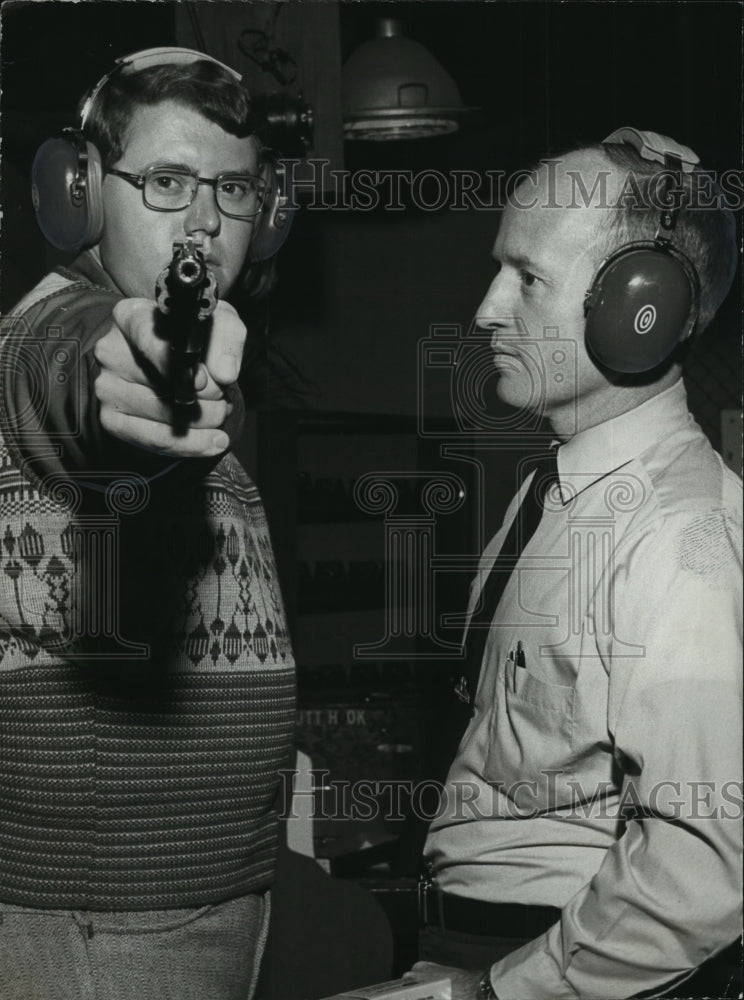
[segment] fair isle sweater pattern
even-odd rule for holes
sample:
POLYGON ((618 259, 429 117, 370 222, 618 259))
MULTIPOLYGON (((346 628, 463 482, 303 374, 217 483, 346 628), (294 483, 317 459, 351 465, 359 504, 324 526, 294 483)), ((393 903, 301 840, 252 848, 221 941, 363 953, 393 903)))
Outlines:
MULTIPOLYGON (((169 492, 167 481, 154 501, 146 481, 134 474, 112 487, 110 477, 92 514, 80 501, 96 473, 36 479, 26 471, 9 434, 13 415, 3 408, 0 443, 0 900, 18 905, 99 910, 144 909, 201 905, 264 888, 272 881, 277 832, 273 803, 293 732, 294 670, 265 515, 255 486, 230 454, 205 477, 169 492)), ((43 295, 25 303, 21 312, 33 331, 36 322, 61 324, 73 298, 101 296, 100 290, 56 276, 43 295)))

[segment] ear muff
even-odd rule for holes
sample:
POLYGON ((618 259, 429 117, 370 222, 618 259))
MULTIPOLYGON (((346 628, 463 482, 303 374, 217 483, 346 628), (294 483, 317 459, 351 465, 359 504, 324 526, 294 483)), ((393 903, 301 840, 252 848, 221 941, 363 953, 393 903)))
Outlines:
MULTIPOLYGON (((38 224, 46 239, 54 246, 64 251, 75 252, 96 244, 101 238, 103 226, 103 206, 101 188, 103 172, 99 153, 94 144, 84 139, 78 130, 67 129, 61 137, 46 140, 37 152, 32 165, 32 198, 38 224)), ((258 263, 269 259, 281 249, 290 231, 295 210, 291 187, 291 175, 283 161, 266 162, 260 171, 266 187, 264 204, 255 226, 249 252, 251 261, 258 263)))
POLYGON ((686 257, 672 246, 661 248, 654 242, 637 242, 622 247, 602 263, 585 300, 585 341, 590 354, 604 367, 619 373, 639 373, 651 370, 664 361, 679 343, 693 332, 698 313, 699 283, 695 269, 686 257))
POLYGON ((291 181, 291 173, 282 159, 263 164, 261 175, 267 187, 262 211, 255 225, 249 249, 249 260, 256 263, 268 260, 280 250, 288 235, 292 224, 295 210, 291 181))
POLYGON ((76 252, 99 241, 103 226, 103 208, 101 192, 102 170, 100 157, 96 147, 84 139, 79 131, 67 128, 60 137, 46 140, 36 153, 32 167, 32 199, 38 224, 45 237, 53 246, 65 251, 76 252))
MULTIPOLYGON (((103 227, 103 206, 101 192, 103 172, 99 153, 95 146, 83 137, 82 130, 101 91, 116 74, 163 64, 184 64, 199 60, 206 60, 216 64, 241 83, 241 74, 205 53, 185 48, 165 47, 145 50, 117 59, 113 69, 94 85, 82 101, 80 129, 65 129, 60 137, 47 140, 37 151, 32 168, 32 197, 38 223, 46 239, 58 249, 75 252, 99 242, 103 227)), ((288 235, 295 207, 290 188, 290 175, 281 161, 267 161, 261 169, 267 188, 263 211, 255 224, 249 259, 255 262, 265 261, 278 252, 288 235)), ((312 110, 301 102, 289 102, 285 114, 298 114, 298 130, 308 146, 312 132, 312 110)), ((284 127, 284 117, 273 112, 280 126, 284 127)), ((267 99, 257 98, 255 103, 260 110, 267 99)))
POLYGON ((101 193, 102 173, 101 159, 97 148, 83 137, 82 133, 99 93, 113 76, 131 69, 141 69, 158 64, 183 64, 202 59, 214 62, 238 81, 242 79, 238 72, 202 52, 181 47, 160 47, 140 51, 116 60, 113 68, 94 85, 82 100, 79 129, 63 129, 62 136, 45 141, 36 153, 32 167, 32 198, 39 226, 46 239, 59 249, 75 253, 99 242, 103 226, 103 206, 101 193))
POLYGON ((694 151, 658 133, 622 127, 603 140, 603 145, 626 144, 634 148, 641 158, 666 167, 665 186, 671 195, 671 178, 675 176, 677 198, 661 210, 656 236, 653 241, 639 241, 623 245, 603 261, 585 298, 585 343, 595 360, 606 368, 619 373, 640 373, 652 370, 667 359, 677 345, 692 334, 699 314, 700 284, 694 264, 671 243, 679 213, 685 202, 685 195, 679 198, 683 175, 692 173, 699 161, 694 151))

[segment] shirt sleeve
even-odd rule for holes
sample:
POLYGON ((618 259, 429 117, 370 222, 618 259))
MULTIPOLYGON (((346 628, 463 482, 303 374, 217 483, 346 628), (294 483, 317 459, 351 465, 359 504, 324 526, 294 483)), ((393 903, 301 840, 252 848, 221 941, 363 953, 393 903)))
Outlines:
POLYGON ((741 712, 742 634, 740 525, 720 511, 676 513, 639 539, 632 540, 609 577, 612 586, 613 630, 607 643, 605 667, 611 672, 607 727, 613 736, 623 820, 620 837, 609 851, 596 875, 564 908, 561 919, 548 932, 492 966, 492 982, 499 999, 618 998, 659 995, 741 934, 742 738, 741 712), (639 653, 631 658, 617 655, 614 636, 641 644, 639 653))

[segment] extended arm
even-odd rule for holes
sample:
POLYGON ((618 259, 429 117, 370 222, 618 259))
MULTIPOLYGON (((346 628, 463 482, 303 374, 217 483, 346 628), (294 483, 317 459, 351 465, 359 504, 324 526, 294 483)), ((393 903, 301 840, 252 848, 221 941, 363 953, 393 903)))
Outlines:
POLYGON ((612 638, 606 650, 611 677, 608 725, 613 736, 627 824, 594 878, 564 908, 561 921, 544 935, 492 966, 492 980, 500 999, 627 998, 646 991, 662 991, 672 981, 685 979, 700 963, 735 939, 740 932, 741 882, 741 546, 735 535, 739 528, 720 513, 675 515, 636 545, 612 580, 614 591, 614 636, 632 636, 646 647, 643 655, 632 658, 613 657, 612 638))

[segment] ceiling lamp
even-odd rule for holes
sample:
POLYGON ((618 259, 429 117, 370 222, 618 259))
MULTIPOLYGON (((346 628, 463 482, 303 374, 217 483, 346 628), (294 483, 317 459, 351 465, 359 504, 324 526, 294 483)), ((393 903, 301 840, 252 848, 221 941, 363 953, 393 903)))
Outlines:
POLYGON ((459 118, 465 113, 457 86, 454 81, 424 46, 402 35, 400 22, 390 17, 377 20, 375 37, 359 46, 351 55, 343 67, 341 77, 344 138, 381 141, 418 138, 442 135, 456 131, 459 126, 459 118))

